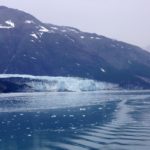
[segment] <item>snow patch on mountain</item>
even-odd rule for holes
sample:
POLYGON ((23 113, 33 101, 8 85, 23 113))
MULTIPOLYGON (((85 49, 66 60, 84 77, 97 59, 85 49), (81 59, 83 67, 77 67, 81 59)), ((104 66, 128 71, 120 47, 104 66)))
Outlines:
POLYGON ((94 38, 97 40, 101 40, 101 38, 99 37, 94 38))
POLYGON ((51 29, 58 30, 58 28, 56 27, 50 27, 51 29))
POLYGON ((84 36, 80 36, 81 40, 82 39, 86 38, 84 36))
POLYGON ((42 32, 49 32, 49 31, 46 27, 42 26, 41 25, 39 31, 42 32))
POLYGON ((80 32, 75 29, 71 28, 67 29, 73 32, 78 33, 80 32))
POLYGON ((95 37, 91 36, 90 39, 94 39, 98 40, 102 39, 99 37, 95 37))
POLYGON ((43 37, 41 36, 45 33, 55 33, 54 29, 50 30, 49 29, 45 27, 40 25, 41 26, 36 27, 38 28, 38 33, 36 33, 40 36, 38 37, 43 37))
POLYGON ((32 20, 25 20, 26 25, 27 24, 31 24, 35 22, 32 20))
POLYGON ((13 23, 11 20, 6 21, 4 22, 9 25, 13 28, 15 27, 14 21, 13 23))
POLYGON ((10 20, 6 20, 8 21, 4 21, 6 22, 4 23, 8 25, 4 25, 0 24, 0 28, 3 29, 7 29, 14 28, 15 27, 15 23, 10 20))
POLYGON ((38 39, 38 37, 35 33, 31 33, 33 34, 29 34, 36 39, 38 39))

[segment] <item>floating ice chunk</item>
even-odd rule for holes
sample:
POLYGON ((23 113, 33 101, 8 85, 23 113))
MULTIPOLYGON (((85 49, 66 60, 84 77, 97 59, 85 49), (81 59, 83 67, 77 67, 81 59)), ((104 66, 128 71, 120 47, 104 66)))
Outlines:
POLYGON ((76 66, 80 66, 80 64, 78 63, 76 63, 76 66))
POLYGON ((75 116, 73 115, 69 115, 69 117, 73 118, 75 116))
POLYGON ((21 113, 20 116, 23 116, 25 114, 21 113))
POLYGON ((26 136, 30 137, 33 135, 29 134, 26 136))
POLYGON ((52 115, 51 118, 56 118, 57 116, 56 115, 52 115))
POLYGON ((132 64, 133 63, 129 60, 128 59, 128 64, 132 64))
POLYGON ((101 110, 104 108, 100 107, 97 109, 101 110))
POLYGON ((94 39, 94 37, 89 37, 92 39, 94 39))
POLYGON ((106 72, 105 69, 101 68, 100 69, 101 71, 105 73, 106 72))
POLYGON ((31 59, 36 60, 38 58, 32 57, 31 58, 31 59))
POLYGON ((86 108, 80 108, 80 111, 86 111, 86 108))

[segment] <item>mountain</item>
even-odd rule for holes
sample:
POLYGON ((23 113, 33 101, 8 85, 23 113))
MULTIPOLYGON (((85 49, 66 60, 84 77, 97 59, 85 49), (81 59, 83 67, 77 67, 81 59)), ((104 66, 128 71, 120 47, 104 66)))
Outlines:
POLYGON ((117 84, 122 87, 129 88, 133 88, 137 87, 142 88, 150 88, 150 53, 136 46, 119 41, 115 40, 93 33, 83 32, 75 28, 63 26, 58 26, 51 24, 44 23, 40 21, 31 15, 20 10, 12 9, 2 6, 0 6, 0 70, 0 74, 26 74, 38 76, 52 76, 75 77, 86 78, 95 80, 100 81, 109 82, 117 84))

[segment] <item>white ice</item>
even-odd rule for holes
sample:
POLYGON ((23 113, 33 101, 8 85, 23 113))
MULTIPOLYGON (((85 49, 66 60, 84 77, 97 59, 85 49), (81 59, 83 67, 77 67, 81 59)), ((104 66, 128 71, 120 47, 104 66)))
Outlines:
POLYGON ((105 73, 106 72, 105 69, 101 68, 100 69, 101 71, 105 73))
POLYGON ((59 91, 72 91, 76 92, 85 91, 95 91, 104 90, 113 89, 117 89, 119 88, 118 85, 110 83, 105 82, 101 82, 89 79, 86 79, 74 77, 61 77, 43 76, 37 76, 27 75, 9 74, 0 74, 0 78, 15 78, 13 77, 26 78, 32 80, 28 82, 27 81, 27 85, 29 85, 33 90, 44 91, 58 92, 59 91))

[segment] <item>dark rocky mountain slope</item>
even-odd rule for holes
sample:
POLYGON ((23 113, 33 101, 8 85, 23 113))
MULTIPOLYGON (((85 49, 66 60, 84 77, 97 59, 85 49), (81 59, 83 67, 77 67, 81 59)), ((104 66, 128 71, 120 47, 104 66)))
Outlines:
POLYGON ((43 23, 31 15, 21 11, 1 6, 0 9, 0 74, 23 74, 55 76, 67 76, 87 78, 102 81, 110 82, 119 84, 120 86, 130 88, 135 87, 150 88, 150 53, 136 46, 119 41, 107 38, 103 36, 92 33, 87 33, 71 27, 59 26, 48 24, 43 23))

